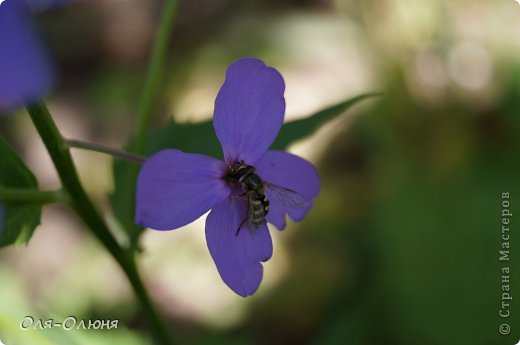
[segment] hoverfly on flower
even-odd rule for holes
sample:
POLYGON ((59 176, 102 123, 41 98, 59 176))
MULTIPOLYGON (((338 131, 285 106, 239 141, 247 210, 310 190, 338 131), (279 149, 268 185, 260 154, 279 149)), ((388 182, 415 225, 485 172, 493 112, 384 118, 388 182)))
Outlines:
POLYGON ((247 214, 237 230, 236 237, 247 219, 250 231, 256 231, 261 225, 265 223, 269 210, 269 201, 265 194, 265 187, 269 188, 273 194, 284 206, 294 208, 301 208, 306 206, 308 201, 304 196, 299 193, 289 189, 264 181, 256 174, 256 169, 252 166, 246 165, 242 161, 238 168, 229 167, 229 172, 226 178, 232 182, 240 185, 244 193, 241 195, 247 197, 248 205, 247 214))
POLYGON ((244 58, 233 63, 227 70, 225 82, 216 97, 213 124, 224 153, 224 161, 203 155, 188 153, 173 149, 159 151, 145 161, 138 177, 135 219, 136 223, 158 230, 171 230, 187 225, 211 210, 206 220, 206 240, 208 248, 223 281, 236 293, 244 297, 251 295, 257 290, 263 275, 263 267, 261 263, 271 259, 273 248, 267 222, 281 230, 285 228, 287 215, 295 221, 300 221, 309 212, 320 189, 319 176, 314 166, 306 160, 286 152, 268 150, 283 124, 285 109, 284 89, 285 85, 282 77, 278 71, 253 58, 244 58), (250 231, 241 231, 246 226, 250 231))

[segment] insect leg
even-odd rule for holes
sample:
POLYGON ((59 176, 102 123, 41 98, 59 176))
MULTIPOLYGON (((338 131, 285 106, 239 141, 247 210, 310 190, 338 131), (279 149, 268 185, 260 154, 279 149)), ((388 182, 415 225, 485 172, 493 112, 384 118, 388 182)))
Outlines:
POLYGON ((236 232, 236 235, 235 235, 237 238, 242 227, 247 219, 247 217, 243 219, 239 227, 236 232))
POLYGON ((247 192, 245 192, 239 195, 231 195, 231 198, 236 199, 240 199, 244 198, 247 194, 247 192))

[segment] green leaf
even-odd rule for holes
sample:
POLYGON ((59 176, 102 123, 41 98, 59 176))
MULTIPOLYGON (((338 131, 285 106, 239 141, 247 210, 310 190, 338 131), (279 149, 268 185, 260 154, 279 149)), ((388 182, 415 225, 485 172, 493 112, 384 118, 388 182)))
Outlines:
MULTIPOLYGON (((175 148, 185 152, 203 154, 217 158, 222 159, 222 152, 220 144, 215 134, 212 121, 190 124, 192 123, 180 124, 173 121, 166 126, 152 131, 148 138, 146 148, 146 154, 150 155, 160 150, 168 148, 175 148)), ((277 138, 270 149, 282 150, 295 142, 311 135, 325 123, 336 118, 344 113, 353 106, 368 98, 379 96, 381 94, 363 94, 339 103, 324 109, 303 119, 294 121, 284 124, 277 138)))
POLYGON ((136 189, 135 185, 139 167, 132 163, 115 159, 113 163, 114 186, 114 190, 109 196, 109 201, 116 218, 129 236, 130 242, 135 249, 140 234, 144 228, 134 223, 135 193, 136 189))
MULTIPOLYGON (((223 158, 221 146, 215 134, 212 121, 181 124, 172 121, 165 126, 154 130, 148 135, 145 147, 145 154, 149 156, 163 149, 174 148, 189 153, 203 154, 220 159, 223 158)), ((136 166, 127 162, 115 161, 114 166, 114 193, 109 197, 116 217, 129 234, 132 244, 136 246, 142 228, 134 224, 135 190, 135 184, 137 173, 136 166)), ((279 150, 285 149, 291 144, 312 134, 325 123, 339 116, 356 104, 367 98, 378 96, 380 94, 364 94, 347 100, 322 110, 306 118, 285 124, 271 148, 279 150)))
POLYGON ((146 146, 146 154, 150 155, 158 151, 169 148, 174 148, 185 152, 202 154, 221 159, 223 158, 221 146, 217 138, 214 130, 212 121, 208 121, 197 123, 192 123, 180 124, 173 121, 164 127, 155 130, 149 135, 146 146))
POLYGON ((300 120, 293 121, 285 124, 270 149, 279 150, 283 150, 295 142, 311 135, 319 129, 325 123, 336 118, 344 113, 353 106, 368 98, 380 96, 382 95, 374 93, 372 94, 363 94, 331 106, 300 120))
MULTIPOLYGON (((18 202, 14 202, 0 201, 0 247, 13 244, 19 245, 27 243, 31 237, 36 227, 40 224, 41 214, 41 205, 18 202)), ((37 181, 35 177, 5 140, 0 137, 0 185, 12 188, 29 188, 38 189, 37 181)))

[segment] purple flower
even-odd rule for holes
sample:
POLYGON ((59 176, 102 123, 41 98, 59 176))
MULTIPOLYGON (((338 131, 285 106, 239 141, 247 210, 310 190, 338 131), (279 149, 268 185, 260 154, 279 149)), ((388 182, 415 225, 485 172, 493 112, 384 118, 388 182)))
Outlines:
POLYGON ((47 8, 69 0, 6 0, 0 6, 0 45, 1 49, 0 60, 0 110, 8 110, 21 106, 25 103, 37 100, 44 96, 48 91, 53 81, 53 75, 50 61, 43 46, 34 30, 31 20, 31 8, 47 8))
POLYGON ((279 72, 257 59, 245 58, 234 62, 227 70, 226 79, 216 99, 213 124, 224 153, 225 162, 203 155, 186 153, 173 149, 162 150, 145 161, 138 178, 135 222, 144 226, 160 230, 179 228, 195 220, 211 209, 206 221, 206 241, 211 255, 223 280, 235 292, 244 298, 257 290, 263 275, 262 263, 271 258, 273 249, 270 235, 265 220, 281 230, 286 226, 286 213, 295 221, 300 221, 312 207, 313 200, 319 193, 319 178, 315 167, 304 159, 282 151, 267 151, 283 124, 285 108, 284 91, 285 87, 283 79, 279 72))

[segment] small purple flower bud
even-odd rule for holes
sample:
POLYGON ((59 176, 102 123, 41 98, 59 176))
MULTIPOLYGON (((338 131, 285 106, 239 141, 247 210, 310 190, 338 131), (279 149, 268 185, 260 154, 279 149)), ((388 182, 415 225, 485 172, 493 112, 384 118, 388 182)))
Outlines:
POLYGON ((31 22, 31 9, 41 9, 72 1, 70 0, 6 0, 0 4, 0 45, 1 49, 0 60, 0 111, 13 109, 42 98, 48 93, 53 81, 53 70, 47 53, 31 22))

